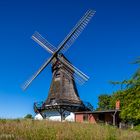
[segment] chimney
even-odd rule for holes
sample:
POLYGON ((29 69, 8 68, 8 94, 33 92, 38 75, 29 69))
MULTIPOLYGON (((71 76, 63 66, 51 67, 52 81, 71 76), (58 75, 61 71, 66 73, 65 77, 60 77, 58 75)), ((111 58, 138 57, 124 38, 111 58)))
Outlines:
POLYGON ((120 108, 120 100, 117 100, 116 103, 116 110, 119 110, 120 108))

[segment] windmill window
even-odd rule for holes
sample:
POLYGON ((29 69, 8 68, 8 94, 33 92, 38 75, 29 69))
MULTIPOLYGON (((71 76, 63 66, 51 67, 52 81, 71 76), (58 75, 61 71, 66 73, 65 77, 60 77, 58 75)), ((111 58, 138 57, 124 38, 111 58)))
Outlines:
POLYGON ((56 78, 60 77, 60 73, 56 73, 56 78))
POLYGON ((65 80, 65 82, 69 84, 70 83, 70 79, 67 77, 65 80))

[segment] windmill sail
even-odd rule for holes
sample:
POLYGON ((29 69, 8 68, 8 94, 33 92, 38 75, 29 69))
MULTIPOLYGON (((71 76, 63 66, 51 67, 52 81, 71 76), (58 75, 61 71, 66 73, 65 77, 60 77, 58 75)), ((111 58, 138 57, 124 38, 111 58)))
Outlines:
POLYGON ((73 78, 74 76, 75 78, 78 82, 78 83, 82 84, 86 82, 87 80, 88 82, 89 77, 85 74, 79 70, 79 69, 74 66, 69 62, 65 59, 62 58, 64 57, 58 57, 60 61, 64 64, 65 67, 65 64, 67 69, 67 66, 70 70, 71 68, 71 71, 75 72, 73 73, 69 72, 73 78))
POLYGON ((60 44, 59 46, 63 46, 64 47, 60 50, 63 52, 65 52, 74 42, 78 37, 80 34, 84 29, 91 19, 95 13, 95 11, 90 10, 86 12, 86 13, 79 21, 74 27, 71 31, 64 39, 60 44))
POLYGON ((35 32, 32 36, 31 38, 41 46, 50 53, 52 54, 53 53, 56 51, 56 48, 43 37, 37 32, 35 32))
MULTIPOLYGON (((31 83, 47 66, 55 57, 58 59, 70 69, 74 71, 75 73, 75 78, 79 80, 82 84, 90 78, 87 76, 82 72, 74 66, 67 61, 62 59, 59 57, 59 53, 61 52, 65 52, 73 43, 84 29, 89 22, 92 17, 95 13, 95 11, 90 10, 86 12, 86 13, 79 21, 74 27, 71 31, 58 46, 57 48, 55 47, 50 43, 43 37, 37 32, 36 32, 32 35, 32 39, 45 49, 47 51, 53 55, 40 67, 40 69, 24 84, 23 89, 26 89, 31 83)), ((70 74, 72 77, 74 76, 70 73, 70 74)))
POLYGON ((49 58, 39 69, 30 79, 26 81, 24 85, 22 87, 23 90, 27 89, 28 87, 37 76, 44 70, 51 61, 52 60, 54 56, 53 56, 49 58))

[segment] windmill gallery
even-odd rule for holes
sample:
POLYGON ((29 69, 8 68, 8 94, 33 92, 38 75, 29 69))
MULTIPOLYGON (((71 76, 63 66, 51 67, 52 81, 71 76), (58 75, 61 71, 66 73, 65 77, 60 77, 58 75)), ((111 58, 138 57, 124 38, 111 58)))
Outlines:
POLYGON ((71 63, 64 55, 64 52, 71 46, 81 33, 89 22, 95 13, 96 12, 92 10, 88 10, 85 14, 74 27, 70 32, 58 46, 57 48, 50 43, 43 37, 37 32, 36 32, 32 35, 32 39, 52 55, 39 69, 24 85, 23 88, 24 90, 27 89, 34 79, 51 63, 52 71, 52 80, 46 101, 42 102, 35 102, 34 105, 34 110, 37 115, 34 117, 37 119, 44 119, 61 121, 64 120, 74 121, 75 117, 74 114, 76 112, 89 112, 93 111, 93 108, 91 104, 87 102, 86 103, 81 100, 76 86, 76 82, 81 85, 85 83, 89 78, 89 77, 74 66, 71 63))

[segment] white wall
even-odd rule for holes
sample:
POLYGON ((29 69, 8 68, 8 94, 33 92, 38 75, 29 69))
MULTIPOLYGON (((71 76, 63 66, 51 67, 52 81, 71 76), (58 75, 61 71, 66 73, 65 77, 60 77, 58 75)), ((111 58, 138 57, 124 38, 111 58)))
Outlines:
POLYGON ((39 114, 38 114, 33 118, 36 120, 43 120, 43 117, 39 114))
MULTIPOLYGON (((55 121, 61 121, 61 117, 59 113, 56 111, 50 111, 46 112, 46 120, 55 121)), ((66 115, 65 120, 62 121, 67 121, 74 122, 75 121, 75 117, 74 113, 66 111, 64 112, 66 115)), ((39 114, 38 114, 33 118, 36 120, 43 120, 42 116, 39 114)))

